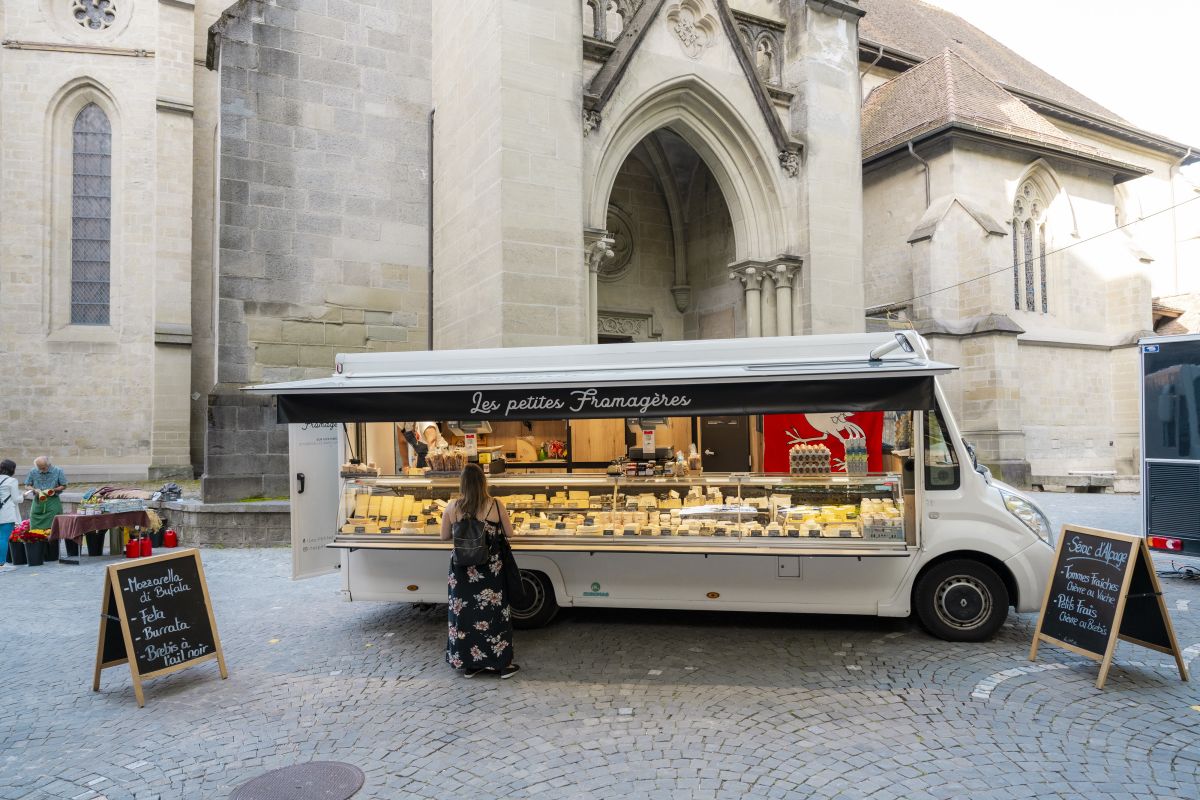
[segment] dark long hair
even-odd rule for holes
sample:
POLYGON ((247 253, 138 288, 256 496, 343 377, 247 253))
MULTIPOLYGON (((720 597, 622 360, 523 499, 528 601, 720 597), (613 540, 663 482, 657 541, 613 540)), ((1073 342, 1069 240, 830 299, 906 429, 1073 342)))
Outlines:
POLYGON ((461 497, 458 507, 461 517, 475 517, 490 497, 485 473, 477 463, 469 462, 463 469, 460 480, 460 487, 461 497))
POLYGON ((0 475, 13 476, 16 469, 16 463, 9 459, 0 460, 0 475))

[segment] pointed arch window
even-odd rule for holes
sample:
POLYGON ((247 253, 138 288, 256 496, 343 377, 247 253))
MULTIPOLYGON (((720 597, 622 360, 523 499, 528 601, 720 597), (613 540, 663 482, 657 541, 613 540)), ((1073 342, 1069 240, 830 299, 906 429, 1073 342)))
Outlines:
POLYGON ((1032 312, 1049 313, 1048 291, 1049 287, 1047 258, 1045 210, 1047 205, 1036 185, 1031 181, 1025 181, 1019 188, 1013 207, 1013 262, 1012 267, 1014 309, 1032 312))
POLYGON ((71 323, 77 325, 106 325, 110 323, 111 219, 112 200, 111 189, 111 127, 107 115, 94 103, 88 103, 74 119, 72 134, 71 276, 71 323))
POLYGON ((1041 309, 1042 313, 1048 313, 1047 281, 1046 242, 1046 227, 1044 223, 1039 226, 1038 244, 1039 248, 1040 297, 1041 299, 1041 309))

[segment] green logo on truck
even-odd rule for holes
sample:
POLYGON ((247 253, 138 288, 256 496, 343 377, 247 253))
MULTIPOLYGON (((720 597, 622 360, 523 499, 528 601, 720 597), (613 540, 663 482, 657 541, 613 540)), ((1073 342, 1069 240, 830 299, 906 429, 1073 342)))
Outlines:
POLYGON ((583 592, 583 597, 608 597, 610 593, 601 591, 601 584, 598 582, 593 582, 589 588, 592 590, 583 592))

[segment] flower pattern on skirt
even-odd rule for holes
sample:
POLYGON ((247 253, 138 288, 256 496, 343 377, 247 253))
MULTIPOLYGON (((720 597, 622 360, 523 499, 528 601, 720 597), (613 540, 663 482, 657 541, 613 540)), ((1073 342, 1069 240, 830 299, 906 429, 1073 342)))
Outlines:
POLYGON ((502 669, 512 662, 512 634, 511 611, 506 600, 503 573, 503 562, 497 549, 498 538, 503 535, 497 523, 485 522, 489 555, 485 568, 457 567, 451 557, 448 579, 448 628, 446 660, 452 667, 474 669, 483 668, 502 669))

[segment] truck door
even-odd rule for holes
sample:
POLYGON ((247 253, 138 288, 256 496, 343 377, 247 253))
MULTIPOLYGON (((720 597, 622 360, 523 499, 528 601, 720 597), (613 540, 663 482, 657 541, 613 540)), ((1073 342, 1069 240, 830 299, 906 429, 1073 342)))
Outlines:
POLYGON ((290 517, 294 580, 314 577, 336 571, 340 566, 340 552, 326 547, 336 536, 339 501, 339 468, 342 445, 341 427, 335 423, 289 424, 289 455, 290 517))

